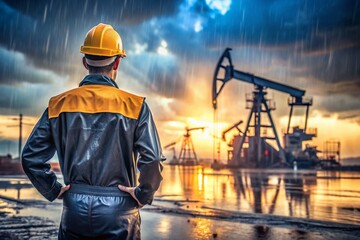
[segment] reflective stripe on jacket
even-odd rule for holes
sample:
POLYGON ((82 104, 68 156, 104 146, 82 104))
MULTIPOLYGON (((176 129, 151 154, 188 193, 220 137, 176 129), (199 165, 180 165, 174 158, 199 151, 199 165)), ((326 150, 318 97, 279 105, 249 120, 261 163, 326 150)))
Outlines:
POLYGON ((142 204, 151 204, 155 192, 158 188, 162 178, 161 174, 162 168, 161 160, 165 160, 162 154, 158 133, 149 108, 143 98, 118 89, 116 83, 106 76, 98 74, 92 74, 85 77, 79 87, 63 93, 50 99, 48 107, 34 128, 24 148, 22 155, 22 162, 24 170, 33 184, 42 195, 50 201, 54 200, 60 192, 61 185, 47 162, 57 153, 65 184, 78 183, 99 186, 116 186, 120 184, 127 186, 136 186, 136 167, 140 171, 139 184, 134 193, 142 204))

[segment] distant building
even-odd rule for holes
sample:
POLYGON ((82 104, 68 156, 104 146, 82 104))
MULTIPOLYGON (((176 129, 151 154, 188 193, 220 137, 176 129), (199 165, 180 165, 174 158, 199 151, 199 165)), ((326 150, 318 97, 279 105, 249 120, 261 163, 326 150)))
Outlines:
POLYGON ((18 158, 11 158, 13 157, 9 154, 2 156, 0 156, 0 175, 17 175, 24 174, 24 172, 22 168, 20 159, 18 158))

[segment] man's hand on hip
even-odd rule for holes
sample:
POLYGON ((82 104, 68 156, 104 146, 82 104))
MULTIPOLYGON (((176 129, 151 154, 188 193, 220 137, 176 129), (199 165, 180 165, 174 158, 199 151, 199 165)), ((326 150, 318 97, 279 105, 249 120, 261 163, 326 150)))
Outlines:
POLYGON ((62 187, 58 196, 57 195, 57 199, 62 199, 63 198, 63 194, 70 189, 71 186, 69 185, 65 185, 67 186, 62 187))
POLYGON ((143 207, 144 205, 140 203, 136 197, 135 192, 136 187, 127 187, 122 185, 118 185, 118 188, 122 191, 127 192, 137 201, 139 209, 143 207))

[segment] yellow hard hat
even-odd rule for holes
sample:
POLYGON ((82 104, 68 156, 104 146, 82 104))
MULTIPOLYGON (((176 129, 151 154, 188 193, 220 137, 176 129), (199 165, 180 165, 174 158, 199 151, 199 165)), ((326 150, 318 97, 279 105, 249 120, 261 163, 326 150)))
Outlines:
POLYGON ((80 51, 81 53, 98 56, 109 56, 107 57, 119 56, 123 58, 126 57, 126 53, 122 45, 122 41, 120 35, 115 31, 111 25, 101 23, 95 26, 87 33, 83 46, 81 46, 80 51))

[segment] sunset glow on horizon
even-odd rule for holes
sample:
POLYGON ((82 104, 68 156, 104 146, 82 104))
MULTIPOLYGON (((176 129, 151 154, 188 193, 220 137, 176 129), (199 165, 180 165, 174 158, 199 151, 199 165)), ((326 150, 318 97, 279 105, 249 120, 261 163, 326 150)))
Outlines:
MULTIPOLYGON (((191 133, 199 159, 212 159, 217 152, 218 140, 214 140, 214 135, 220 137, 222 131, 240 120, 245 122, 239 127, 244 130, 249 113, 246 107, 245 95, 254 91, 254 85, 234 80, 227 83, 218 99, 217 122, 214 123, 211 94, 215 67, 224 49, 230 46, 234 69, 259 76, 306 91, 305 97, 313 97, 314 104, 310 107, 308 127, 318 129, 318 136, 308 144, 317 146, 321 150, 325 141, 335 139, 341 141, 341 158, 360 157, 360 149, 355 144, 360 141, 360 72, 359 57, 360 49, 358 4, 340 0, 303 2, 279 0, 271 2, 205 0, 165 1, 159 9, 149 2, 114 3, 115 8, 103 2, 85 9, 81 0, 69 5, 67 1, 52 2, 51 8, 48 2, 41 2, 37 7, 16 1, 0 0, 1 25, 0 52, 0 141, 0 155, 17 153, 18 128, 6 125, 17 125, 16 121, 7 121, 21 113, 34 125, 45 109, 50 98, 62 92, 76 87, 87 73, 81 62, 82 54, 78 51, 87 31, 100 22, 111 24, 121 35, 128 56, 121 61, 116 81, 121 89, 145 97, 151 109, 156 122, 163 146, 177 140, 176 150, 178 155, 185 127, 207 127, 204 131, 195 131, 191 133), (62 22, 51 16, 61 16, 62 22), (67 11, 70 5, 74 11, 67 11), (332 16, 331 22, 327 16, 332 16)), ((276 109, 272 113, 280 140, 287 125, 289 110, 287 99, 289 95, 269 89, 267 97, 276 101, 276 109)), ((225 142, 220 141, 221 160, 227 160, 227 146, 225 142)), ((300 117, 304 112, 296 112, 291 126, 304 124, 300 117)), ((32 130, 30 126, 23 126, 23 143, 32 130)), ((238 132, 234 130, 227 135, 227 142, 238 132)), ((168 149, 163 152, 171 159, 172 151, 168 149)))

